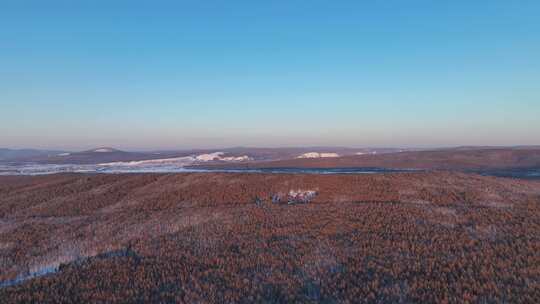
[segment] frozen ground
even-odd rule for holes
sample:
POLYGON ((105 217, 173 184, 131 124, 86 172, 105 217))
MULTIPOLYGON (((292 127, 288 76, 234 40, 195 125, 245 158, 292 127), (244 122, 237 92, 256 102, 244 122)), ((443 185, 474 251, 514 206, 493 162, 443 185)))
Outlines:
MULTIPOLYGON (((0 164, 0 175, 40 175, 62 173, 107 173, 111 174, 126 173, 178 173, 201 172, 256 173, 274 173, 297 174, 319 174, 323 175, 332 174, 365 174, 418 171, 427 171, 419 169, 395 169, 373 168, 275 168, 231 169, 198 169, 186 166, 193 165, 201 161, 195 161, 190 157, 178 158, 141 161, 108 163, 92 165, 85 165, 65 164, 61 165, 53 164, 0 164)), ((514 170, 505 170, 471 171, 471 172, 489 176, 507 177, 525 179, 540 179, 540 169, 516 169, 514 170)))
POLYGON ((403 172, 416 171, 413 169, 400 169, 396 170, 376 168, 337 168, 331 169, 295 168, 233 169, 202 169, 186 168, 186 166, 196 163, 188 160, 177 160, 175 161, 171 160, 160 162, 154 161, 120 162, 91 165, 72 165, 68 164, 64 165, 48 164, 16 164, 0 165, 0 175, 40 175, 60 173, 109 173, 113 174, 118 173, 176 173, 199 172, 229 172, 258 173, 278 173, 301 174, 365 174, 389 172, 403 172))
POLYGON ((107 163, 82 165, 80 164, 39 164, 33 163, 13 164, 0 164, 0 175, 35 175, 61 173, 65 172, 84 173, 143 173, 147 172, 152 173, 183 172, 198 172, 203 170, 191 169, 185 169, 186 166, 199 163, 203 163, 211 161, 236 162, 240 162, 252 160, 249 156, 231 156, 225 157, 223 152, 217 152, 215 153, 173 158, 157 159, 137 161, 119 162, 111 162, 107 163))

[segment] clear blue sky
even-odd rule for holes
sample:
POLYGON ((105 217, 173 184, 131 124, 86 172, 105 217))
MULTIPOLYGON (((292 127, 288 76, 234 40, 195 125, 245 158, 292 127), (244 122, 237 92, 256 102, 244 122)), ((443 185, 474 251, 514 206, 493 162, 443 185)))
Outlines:
POLYGON ((129 149, 165 149, 199 147, 334 145, 363 147, 368 146, 421 146, 540 144, 540 1, 435 1, 393 0, 351 1, 135 1, 93 0, 51 1, 0 0, 0 146, 74 149, 107 146, 129 149))

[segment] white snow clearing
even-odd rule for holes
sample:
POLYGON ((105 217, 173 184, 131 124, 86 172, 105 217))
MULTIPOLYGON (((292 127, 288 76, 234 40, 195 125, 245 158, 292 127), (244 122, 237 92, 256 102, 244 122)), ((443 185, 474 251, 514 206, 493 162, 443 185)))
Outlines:
POLYGON ((215 153, 203 154, 199 155, 195 157, 195 160, 200 161, 206 162, 208 161, 219 160, 224 153, 225 152, 213 152, 215 153))
POLYGON ((377 151, 372 151, 370 152, 358 152, 354 154, 356 155, 372 155, 377 154, 377 151))
POLYGON ((252 160, 254 159, 246 155, 240 156, 232 156, 224 157, 225 152, 213 152, 215 153, 206 154, 202 154, 195 157, 195 160, 200 162, 215 161, 216 161, 239 162, 252 160))
POLYGON ((339 154, 335 153, 326 153, 312 152, 308 152, 296 157, 296 158, 300 159, 307 158, 334 158, 339 157, 339 154))
POLYGON ((246 155, 243 156, 233 157, 224 157, 219 160, 226 161, 238 162, 245 161, 249 161, 254 159, 246 155))
POLYGON ((114 149, 108 148, 99 148, 94 150, 91 152, 103 153, 107 153, 114 152, 114 149))
POLYGON ((190 164, 194 162, 194 158, 190 156, 185 157, 172 158, 160 159, 156 159, 137 161, 121 162, 117 162, 103 163, 98 166, 134 166, 155 165, 165 165, 165 164, 169 165, 173 164, 182 165, 186 165, 190 164))
POLYGON ((213 153, 173 158, 156 159, 136 161, 118 162, 103 163, 96 165, 103 170, 121 172, 139 170, 147 171, 176 170, 195 163, 214 161, 237 162, 252 160, 252 158, 246 155, 235 157, 236 156, 223 157, 224 152, 217 152, 213 153))

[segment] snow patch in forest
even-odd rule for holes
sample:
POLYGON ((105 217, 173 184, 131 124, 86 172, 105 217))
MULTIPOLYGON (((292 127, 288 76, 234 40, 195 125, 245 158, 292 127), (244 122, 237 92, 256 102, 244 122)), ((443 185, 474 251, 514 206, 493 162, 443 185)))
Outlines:
POLYGON ((94 150, 91 152, 103 153, 107 153, 114 152, 114 149, 110 148, 99 148, 94 150))
POLYGON ((307 158, 335 158, 340 156, 339 154, 335 153, 325 153, 313 152, 309 152, 298 156, 296 158, 300 159, 307 158))

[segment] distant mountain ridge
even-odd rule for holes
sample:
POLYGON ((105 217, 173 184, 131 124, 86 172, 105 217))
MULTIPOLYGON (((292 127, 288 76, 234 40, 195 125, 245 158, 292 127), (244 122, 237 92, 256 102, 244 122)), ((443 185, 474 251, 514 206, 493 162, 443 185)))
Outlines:
POLYGON ((281 148, 260 148, 238 147, 219 149, 201 149, 174 151, 136 152, 129 152, 110 147, 98 147, 93 149, 77 152, 53 151, 43 151, 35 150, 35 153, 19 154, 12 156, 9 160, 14 162, 48 164, 96 164, 114 162, 139 161, 163 159, 192 156, 196 157, 200 155, 221 153, 221 157, 213 157, 210 161, 271 161, 292 159, 304 155, 323 155, 344 156, 373 153, 389 153, 402 151, 402 149, 386 148, 375 149, 365 148, 323 147, 303 147, 281 148))
POLYGON ((45 150, 23 149, 19 150, 9 149, 0 149, 0 162, 18 163, 53 164, 63 165, 68 164, 82 165, 93 164, 103 164, 119 162, 170 161, 170 159, 185 158, 186 162, 189 158, 192 163, 185 165, 215 168, 321 168, 370 167, 397 169, 404 168, 431 169, 468 169, 491 168, 523 168, 540 167, 540 147, 528 146, 506 147, 461 147, 430 149, 367 148, 321 147, 272 148, 259 148, 239 147, 220 149, 204 149, 160 152, 130 152, 108 147, 100 147, 80 152, 72 152, 45 150))
POLYGON ((6 161, 23 158, 36 157, 60 154, 65 152, 64 151, 50 150, 27 149, 18 149, 0 148, 0 161, 6 161))
POLYGON ((419 151, 406 151, 397 153, 359 155, 328 158, 301 158, 264 162, 251 162, 243 164, 205 165, 198 168, 221 169, 240 169, 247 168, 251 169, 272 168, 359 168, 364 167, 394 169, 456 170, 477 170, 523 168, 540 168, 540 147, 518 147, 510 148, 499 147, 495 148, 455 148, 419 151))

